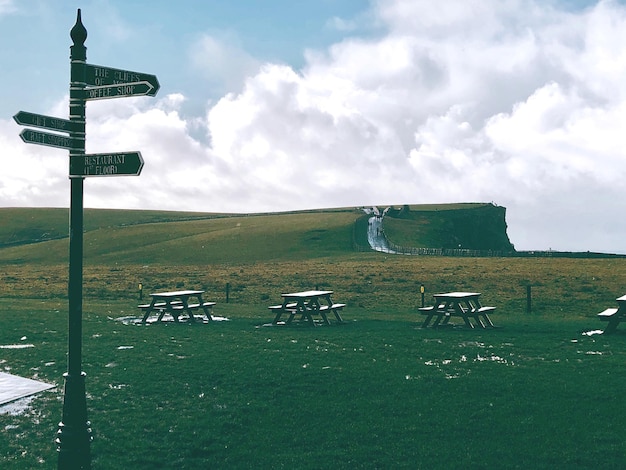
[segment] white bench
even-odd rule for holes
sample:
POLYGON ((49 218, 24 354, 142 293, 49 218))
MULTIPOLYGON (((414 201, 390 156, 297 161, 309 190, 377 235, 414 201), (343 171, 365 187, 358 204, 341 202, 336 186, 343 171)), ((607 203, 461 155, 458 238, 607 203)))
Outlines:
POLYGON ((624 315, 620 312, 618 308, 608 308, 603 311, 597 314, 598 318, 603 321, 608 321, 609 323, 606 328, 603 332, 603 334, 609 334, 615 331, 620 322, 620 321, 624 319, 624 315))

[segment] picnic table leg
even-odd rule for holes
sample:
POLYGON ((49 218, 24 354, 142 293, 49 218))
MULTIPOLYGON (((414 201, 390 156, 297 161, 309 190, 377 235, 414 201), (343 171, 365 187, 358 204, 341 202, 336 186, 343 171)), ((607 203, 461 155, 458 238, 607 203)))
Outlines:
POLYGON ((179 323, 179 314, 175 311, 172 309, 171 308, 170 313, 173 317, 175 322, 178 323, 179 323))
POLYGON ((307 309, 303 314, 303 317, 306 317, 310 325, 310 326, 315 327, 315 322, 313 317, 311 311, 307 309))
POLYGON ((211 308, 206 306, 205 305, 204 300, 203 302, 202 294, 198 294, 197 296, 198 302, 199 305, 202 309, 209 322, 213 320, 210 311, 211 313, 211 308))
POLYGON ((463 306, 459 303, 456 303, 454 307, 457 314, 462 317, 464 321, 466 326, 473 329, 474 325, 469 321, 468 315, 471 315, 471 311, 466 311, 463 306))
POLYGON ((473 329, 475 328, 473 324, 470 322, 468 317, 466 316, 468 315, 463 314, 462 316, 465 323, 469 328, 473 329))
POLYGON ((284 310, 282 309, 278 310, 272 323, 275 325, 279 323, 280 317, 281 317, 284 310))
POLYGON ((449 321, 449 317, 446 317, 446 316, 444 312, 437 312, 437 317, 434 322, 432 326, 434 328, 438 327, 442 320, 444 320, 444 324, 448 322, 446 321, 449 321))
POLYGON ((190 322, 195 323, 195 318, 193 313, 193 309, 189 308, 188 298, 182 297, 181 299, 183 306, 183 311, 188 315, 189 319, 190 322))
POLYGON ((156 300, 153 298, 150 303, 149 307, 146 310, 144 315, 142 319, 142 323, 147 323, 147 320, 150 314, 155 308, 155 306, 156 300))
MULTIPOLYGON (((313 299, 309 306, 310 308, 311 318, 313 314, 320 314, 321 318, 325 325, 331 325, 327 315, 326 311, 321 309, 321 305, 318 299, 313 299)), ((332 302, 329 296, 325 296, 324 298, 329 309, 332 305, 332 302)))
POLYGON ((431 313, 427 315, 424 321, 421 326, 423 328, 427 328, 434 315, 434 313, 431 313))
POLYGON ((315 298, 308 303, 303 300, 297 304, 300 311, 301 316, 299 321, 307 320, 310 325, 314 327, 315 325, 314 319, 312 315, 313 311, 319 311, 319 304, 315 298))
POLYGON ((330 325, 330 321, 328 319, 327 315, 325 311, 320 311, 320 314, 324 322, 324 324, 329 325, 330 325))
POLYGON ((209 322, 213 321, 211 310, 210 308, 203 305, 202 308, 209 322))
POLYGON ((314 327, 315 326, 315 322, 312 313, 316 308, 318 312, 319 310, 319 304, 315 305, 315 302, 312 306, 311 304, 308 305, 304 303, 302 305, 302 314, 301 321, 305 318, 306 318, 309 324, 314 327))
POLYGON ((620 323, 620 319, 616 318, 611 318, 608 322, 607 328, 603 331, 603 334, 610 334, 616 331, 617 327, 620 323))
POLYGON ((167 309, 166 307, 162 307, 161 309, 160 307, 159 315, 157 319, 157 322, 161 322, 164 316, 167 311, 167 309))
MULTIPOLYGON (((287 324, 291 324, 293 321, 296 315, 300 314, 300 321, 302 321, 304 317, 304 313, 306 309, 302 300, 298 300, 298 301, 295 307, 288 310, 287 311, 289 312, 290 316, 286 323, 287 324)), ((287 304, 286 300, 282 308, 286 309, 286 302, 287 304)))
POLYGON ((336 308, 332 309, 332 310, 338 322, 343 323, 343 320, 339 312, 339 309, 336 308))
POLYGON ((494 325, 487 314, 488 313, 483 313, 482 316, 485 321, 486 322, 488 326, 492 327, 496 327, 494 325))
POLYGON ((146 310, 144 315, 142 319, 142 323, 147 323, 147 320, 150 314, 154 309, 152 305, 150 305, 146 310))

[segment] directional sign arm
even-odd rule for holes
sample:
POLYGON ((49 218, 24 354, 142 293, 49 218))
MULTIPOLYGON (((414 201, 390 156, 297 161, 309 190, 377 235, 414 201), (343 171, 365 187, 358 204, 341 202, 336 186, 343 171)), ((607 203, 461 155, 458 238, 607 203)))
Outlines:
POLYGON ((21 139, 26 143, 36 144, 65 149, 72 149, 77 148, 78 143, 73 139, 64 135, 47 133, 36 131, 29 129, 24 129, 20 134, 21 139))
POLYGON ((68 120, 49 116, 31 113, 23 111, 20 111, 12 117, 20 125, 42 128, 63 132, 78 131, 76 123, 68 120))
POLYGON ((70 176, 117 176, 130 175, 139 176, 143 167, 144 161, 140 152, 124 152, 122 153, 113 153, 87 154, 80 156, 72 156, 70 159, 70 176))

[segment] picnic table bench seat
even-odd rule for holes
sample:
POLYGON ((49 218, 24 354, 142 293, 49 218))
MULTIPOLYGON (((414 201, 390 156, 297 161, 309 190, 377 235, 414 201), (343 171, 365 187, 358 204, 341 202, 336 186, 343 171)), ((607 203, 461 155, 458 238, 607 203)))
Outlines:
MULTIPOLYGON (((201 308, 209 308, 213 307, 216 303, 217 302, 203 302, 202 304, 198 303, 189 304, 188 303, 187 308, 191 310, 197 310, 201 308)), ((171 306, 175 310, 185 310, 185 306, 181 303, 179 303, 171 306)))
POLYGON ((483 306, 478 309, 474 309, 473 308, 472 313, 476 313, 481 314, 487 313, 495 311, 496 307, 490 306, 483 306))
POLYGON ((617 313, 619 309, 617 308, 608 308, 604 310, 604 311, 597 314, 600 320, 606 321, 610 321, 617 313))
POLYGON ((619 324, 622 320, 626 319, 624 312, 620 312, 620 308, 608 308, 603 311, 597 314, 598 318, 603 321, 607 321, 608 325, 603 332, 603 334, 609 334, 615 332, 619 324))
MULTIPOLYGON (((153 307, 153 308, 157 309, 161 309, 166 308, 167 305, 166 302, 156 302, 153 307)), ((151 305, 149 303, 147 304, 142 304, 138 305, 138 308, 144 310, 144 311, 149 309, 151 305)), ((171 304, 172 306, 177 305, 183 303, 180 301, 172 301, 171 304)))
POLYGON ((277 305, 269 306, 268 308, 273 311, 286 309, 284 310, 295 310, 297 305, 295 302, 293 303, 289 303, 283 306, 281 303, 281 305, 277 305))
POLYGON ((346 305, 347 304, 339 303, 334 303, 331 305, 322 305, 319 307, 319 311, 323 311, 332 310, 330 311, 338 310, 342 310, 346 305))

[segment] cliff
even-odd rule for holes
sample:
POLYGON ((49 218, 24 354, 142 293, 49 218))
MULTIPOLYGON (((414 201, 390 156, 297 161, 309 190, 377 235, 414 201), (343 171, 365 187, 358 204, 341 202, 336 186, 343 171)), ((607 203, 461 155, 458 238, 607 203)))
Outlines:
POLYGON ((388 240, 396 245, 408 247, 452 249, 456 248, 480 250, 514 251, 514 247, 507 236, 506 208, 492 204, 478 203, 461 204, 421 205, 413 206, 405 205, 399 208, 390 208, 384 218, 383 227, 388 240))

